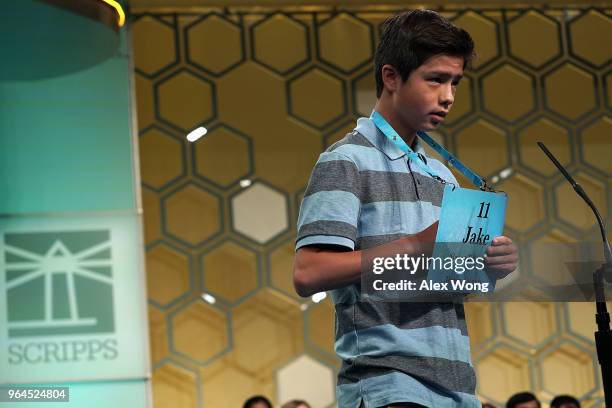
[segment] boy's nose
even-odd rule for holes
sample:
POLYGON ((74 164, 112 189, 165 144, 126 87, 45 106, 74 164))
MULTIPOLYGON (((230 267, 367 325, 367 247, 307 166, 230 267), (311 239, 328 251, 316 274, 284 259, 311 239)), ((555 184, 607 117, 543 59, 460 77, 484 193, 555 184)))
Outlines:
POLYGON ((446 109, 447 109, 451 106, 454 101, 454 94, 451 86, 447 86, 449 87, 444 87, 444 91, 442 93, 440 97, 440 104, 446 109))

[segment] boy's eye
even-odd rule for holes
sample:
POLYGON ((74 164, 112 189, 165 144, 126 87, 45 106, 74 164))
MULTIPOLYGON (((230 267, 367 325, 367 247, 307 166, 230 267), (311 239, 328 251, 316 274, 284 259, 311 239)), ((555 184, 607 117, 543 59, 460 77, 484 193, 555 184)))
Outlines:
POLYGON ((442 82, 441 78, 430 78, 429 81, 431 82, 438 83, 442 83, 442 82))

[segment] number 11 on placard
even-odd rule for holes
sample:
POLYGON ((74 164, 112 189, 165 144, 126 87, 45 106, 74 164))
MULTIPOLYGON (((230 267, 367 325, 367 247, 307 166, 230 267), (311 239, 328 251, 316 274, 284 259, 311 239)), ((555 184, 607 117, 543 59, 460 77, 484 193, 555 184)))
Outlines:
POLYGON ((477 218, 488 218, 488 214, 490 206, 490 203, 488 202, 482 202, 480 203, 480 207, 479 216, 478 214, 477 218), (483 215, 483 211, 485 207, 486 205, 486 210, 484 216, 483 215))

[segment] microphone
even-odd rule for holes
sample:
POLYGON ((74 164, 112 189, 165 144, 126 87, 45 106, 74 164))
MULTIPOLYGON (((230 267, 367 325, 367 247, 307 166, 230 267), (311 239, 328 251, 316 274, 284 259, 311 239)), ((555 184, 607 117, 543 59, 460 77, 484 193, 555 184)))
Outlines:
POLYGON ((572 186, 576 192, 589 206, 596 216, 600 229, 604 245, 604 253, 606 261, 601 267, 594 272, 593 277, 595 291, 596 309, 595 319, 598 329, 595 333, 595 341, 598 358, 601 367, 602 379, 606 407, 612 407, 612 332, 610 329, 610 316, 607 310, 604 286, 606 280, 612 283, 612 253, 606 232, 605 225, 597 208, 580 185, 573 178, 542 142, 537 142, 537 144, 564 176, 572 186))
MULTIPOLYGON (((602 218, 598 210, 592 201, 588 196, 580 184, 575 181, 574 179, 554 156, 542 142, 537 142, 537 144, 564 176, 572 186, 578 195, 587 203, 594 213, 598 222, 604 245, 604 254, 606 261, 608 264, 612 263, 612 250, 606 234, 606 229, 602 218)), ((606 276, 608 281, 612 281, 612 276, 606 276)))

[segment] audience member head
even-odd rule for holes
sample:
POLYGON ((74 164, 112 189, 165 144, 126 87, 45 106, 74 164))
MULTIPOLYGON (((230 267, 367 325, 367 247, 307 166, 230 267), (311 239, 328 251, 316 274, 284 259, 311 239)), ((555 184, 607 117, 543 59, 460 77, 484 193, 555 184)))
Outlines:
POLYGON ((243 404, 243 408, 272 408, 272 404, 266 397, 259 395, 256 396, 251 397, 243 404))
POLYGON ((309 404, 306 401, 302 400, 295 399, 287 402, 283 404, 281 408, 311 408, 309 404))
POLYGON ((575 398, 569 395, 561 395, 555 397, 550 404, 551 408, 580 408, 581 406, 579 401, 575 398))
POLYGON ((509 399, 506 404, 506 408, 540 408, 541 406, 539 401, 533 393, 527 392, 522 392, 513 395, 509 399))

